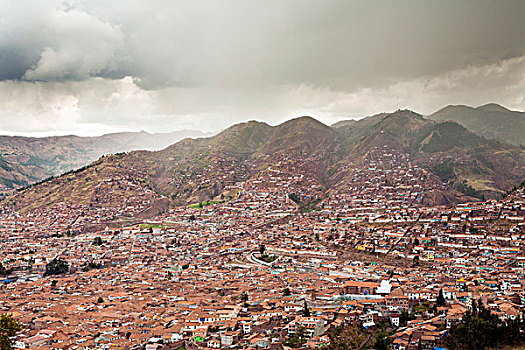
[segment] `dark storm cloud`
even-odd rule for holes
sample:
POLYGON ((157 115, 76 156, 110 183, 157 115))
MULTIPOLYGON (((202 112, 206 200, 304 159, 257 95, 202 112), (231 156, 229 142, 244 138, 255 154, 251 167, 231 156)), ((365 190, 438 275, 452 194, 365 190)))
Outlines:
POLYGON ((521 2, 377 1, 354 2, 350 1, 224 1, 202 2, 172 1, 84 1, 68 2, 43 0, 36 6, 34 1, 4 1, 1 17, 2 32, 0 74, 5 77, 32 80, 54 80, 81 79, 91 76, 122 77, 130 74, 152 89, 167 85, 224 84, 238 86, 250 81, 255 84, 272 83, 306 83, 341 86, 379 82, 386 77, 403 78, 437 74, 463 66, 489 63, 523 54, 525 39, 525 6, 521 2))
MULTIPOLYGON (((21 95, 30 94, 31 89, 61 101, 78 101, 64 110, 77 112, 76 123, 127 124, 139 125, 148 118, 150 123, 165 123, 169 116, 182 122, 190 115, 199 115, 217 119, 210 123, 222 127, 243 117, 267 118, 269 114, 297 113, 307 111, 332 118, 358 115, 388 108, 417 106, 429 113, 446 99, 450 103, 475 103, 482 96, 516 109, 523 107, 523 58, 525 50, 525 3, 506 1, 312 1, 308 0, 260 1, 218 1, 128 0, 122 1, 84 0, 0 0, 0 77, 11 90, 0 92, 0 101, 15 97, 12 89, 21 95), (141 95, 141 116, 122 109, 124 96, 131 96, 121 89, 141 95), (103 91, 112 90, 102 97, 90 90, 99 87, 103 91), (363 97, 376 95, 376 102, 363 97), (362 99, 376 105, 364 106, 362 99), (472 76, 476 71, 482 78, 472 76)), ((36 105, 26 113, 38 113, 39 109, 49 111, 59 108, 36 105)), ((17 106, 4 106, 4 110, 24 114, 17 106)))

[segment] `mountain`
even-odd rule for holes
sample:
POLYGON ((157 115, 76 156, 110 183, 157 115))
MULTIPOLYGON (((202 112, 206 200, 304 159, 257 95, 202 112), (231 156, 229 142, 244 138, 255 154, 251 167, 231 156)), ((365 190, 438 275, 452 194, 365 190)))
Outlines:
POLYGON ((185 130, 167 133, 128 132, 108 134, 96 137, 63 136, 38 138, 32 137, 0 136, 0 192, 19 188, 51 176, 55 176, 73 169, 87 165, 103 155, 136 150, 160 150, 186 137, 197 137, 206 135, 198 131, 185 130))
MULTIPOLYGON (((209 138, 180 142, 171 146, 166 149, 148 156, 147 166, 149 170, 154 188, 161 194, 170 198, 177 204, 192 203, 214 198, 221 195, 224 188, 245 180, 257 174, 261 171, 278 162, 286 163, 289 167, 308 168, 310 175, 320 181, 325 175, 326 166, 319 169, 312 169, 312 163, 304 159, 323 158, 322 162, 316 162, 315 165, 335 161, 328 154, 338 147, 337 139, 339 135, 329 127, 310 117, 300 117, 276 126, 253 121, 235 125, 216 136, 209 138), (199 178, 207 179, 196 186, 192 180, 199 178)), ((142 155, 137 155, 136 160, 130 163, 143 160, 142 155)))
POLYGON ((449 120, 457 122, 473 132, 484 137, 515 145, 519 146, 521 145, 525 146, 525 112, 512 111, 504 107, 497 104, 491 103, 476 108, 460 105, 454 105, 448 106, 428 116, 429 119, 442 121, 449 120))
MULTIPOLYGON (((252 121, 235 125, 212 137, 195 139, 185 139, 162 150, 154 152, 138 151, 104 157, 86 167, 35 185, 20 191, 8 201, 16 207, 29 210, 66 201, 87 205, 91 203, 101 187, 111 186, 109 179, 120 179, 121 186, 111 187, 114 198, 116 188, 120 192, 123 182, 131 183, 125 188, 134 189, 130 192, 122 191, 129 198, 139 198, 144 191, 151 189, 161 198, 168 198, 173 205, 191 204, 207 200, 219 200, 233 196, 238 188, 238 183, 257 176, 272 166, 276 167, 280 165, 291 171, 303 171, 310 175, 302 182, 298 180, 296 192, 300 192, 304 183, 314 182, 318 184, 319 193, 323 191, 328 168, 342 157, 337 152, 342 152, 340 135, 331 128, 310 117, 301 117, 276 126, 271 126, 265 123, 252 121)), ((108 198, 106 202, 97 201, 97 205, 114 201, 108 198)))
POLYGON ((38 166, 29 164, 25 165, 21 165, 16 163, 12 163, 1 158, 0 159, 0 197, 5 192, 24 184, 35 182, 48 176, 48 174, 45 170, 38 166))
POLYGON ((336 147, 335 142, 338 136, 336 132, 328 126, 310 117, 302 117, 287 121, 274 128, 274 132, 261 149, 261 154, 270 155, 291 153, 292 154, 301 154, 310 155, 328 150, 332 150, 336 147))
MULTIPOLYGON (((525 178, 525 153, 521 148, 484 138, 473 133, 457 123, 450 121, 433 121, 424 118, 420 115, 410 111, 399 111, 382 117, 372 117, 357 121, 352 128, 357 128, 361 125, 365 125, 372 130, 353 143, 349 154, 354 158, 363 157, 374 148, 385 146, 391 149, 401 150, 409 155, 413 162, 437 175, 451 187, 470 196, 481 198, 497 198, 525 178)), ((346 132, 353 138, 351 130, 346 132)))
POLYGON ((525 178, 525 150, 476 135, 457 123, 449 121, 443 122, 429 120, 416 113, 405 110, 370 117, 330 127, 310 117, 296 118, 276 126, 254 121, 235 125, 212 137, 182 140, 160 151, 138 151, 104 157, 86 167, 22 190, 6 202, 18 209, 29 210, 57 204, 66 201, 90 206, 115 204, 124 198, 128 202, 144 203, 140 199, 147 195, 146 203, 164 203, 158 207, 192 204, 210 200, 221 201, 234 197, 245 180, 253 180, 257 183, 269 183, 273 172, 297 180, 286 190, 312 202, 330 193, 344 192, 357 174, 368 171, 377 153, 396 158, 400 169, 416 166, 425 170, 420 181, 427 181, 430 186, 422 186, 424 201, 429 204, 443 204, 483 198, 498 198, 525 178))
POLYGON ((356 142, 359 138, 364 136, 371 132, 378 122, 382 120, 389 113, 382 113, 375 115, 371 116, 357 120, 346 120, 340 121, 332 125, 331 127, 340 133, 345 135, 347 142, 351 143, 356 142))

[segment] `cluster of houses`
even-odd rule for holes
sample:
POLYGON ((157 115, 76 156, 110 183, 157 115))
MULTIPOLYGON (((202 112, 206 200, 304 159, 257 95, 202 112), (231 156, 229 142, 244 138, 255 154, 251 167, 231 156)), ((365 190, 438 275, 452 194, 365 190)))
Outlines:
POLYGON ((89 225, 129 216, 144 209, 154 197, 141 183, 127 177, 108 179, 95 190, 92 206, 59 203, 52 208, 21 215, 6 209, 0 213, 0 262, 7 271, 0 281, 0 313, 10 313, 25 326, 17 337, 15 347, 22 349, 176 349, 259 348, 280 349, 298 346, 306 350, 329 346, 331 330, 341 327, 359 327, 368 331, 387 330, 391 335, 391 348, 401 350, 442 348, 449 329, 460 322, 476 299, 505 321, 522 316, 525 300, 525 255, 523 248, 525 225, 525 195, 522 188, 506 199, 454 205, 425 206, 426 197, 446 185, 425 170, 411 164, 407 156, 379 149, 370 154, 365 166, 350 164, 344 171, 351 175, 348 185, 324 197, 321 182, 307 175, 307 170, 298 160, 284 157, 249 180, 230 184, 226 189, 234 198, 219 204, 174 208, 153 219, 95 229, 85 229, 89 225), (64 260, 70 268, 68 274, 46 275, 46 266, 55 259, 64 260), (115 202, 113 194, 131 188, 142 196, 130 196, 125 202, 115 202), (315 210, 299 210, 300 204, 316 202, 315 210), (446 302, 438 304, 440 294, 446 302))

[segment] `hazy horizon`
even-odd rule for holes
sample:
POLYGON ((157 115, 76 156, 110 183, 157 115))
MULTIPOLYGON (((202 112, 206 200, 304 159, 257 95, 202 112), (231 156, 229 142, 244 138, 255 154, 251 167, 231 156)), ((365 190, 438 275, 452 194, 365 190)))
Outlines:
MULTIPOLYGON (((396 111, 392 110, 388 111, 379 112, 375 114, 352 118, 348 117, 349 118, 342 117, 334 121, 326 122, 314 115, 299 115, 293 116, 283 119, 278 122, 269 122, 263 119, 251 118, 236 121, 220 129, 212 130, 190 129, 179 129, 167 131, 150 131, 146 128, 138 129, 120 129, 112 131, 99 133, 96 129, 91 133, 54 133, 53 131, 43 132, 32 132, 26 133, 22 132, 4 133, 0 130, 0 136, 37 137, 35 138, 58 137, 70 136, 85 137, 97 137, 110 134, 123 133, 134 133, 145 132, 151 134, 165 134, 181 132, 201 132, 203 137, 209 137, 217 134, 236 124, 252 121, 265 122, 272 126, 278 125, 290 120, 301 117, 311 117, 329 126, 341 121, 348 120, 358 120, 382 113, 392 113, 396 111)), ((463 104, 449 105, 444 106, 432 112, 433 113, 423 114, 412 110, 414 112, 422 115, 426 117, 448 106, 464 106, 473 108, 477 108, 485 105, 492 104, 492 101, 478 106, 468 106, 463 104)), ((497 104, 512 111, 524 113, 525 111, 509 109, 505 106, 497 104)), ((406 108, 398 108, 401 110, 411 110, 406 108)))

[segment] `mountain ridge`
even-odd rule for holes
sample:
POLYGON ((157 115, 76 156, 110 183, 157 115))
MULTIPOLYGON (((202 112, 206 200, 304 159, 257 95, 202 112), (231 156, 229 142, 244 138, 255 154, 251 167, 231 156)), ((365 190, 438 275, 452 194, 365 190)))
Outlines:
POLYGON ((494 103, 490 103, 477 107, 472 107, 464 105, 450 105, 443 108, 428 116, 429 119, 440 121, 450 120, 459 123, 471 131, 481 136, 503 142, 519 146, 525 146, 525 112, 513 111, 494 103))
POLYGON ((114 133, 90 137, 85 137, 73 135, 61 136, 37 137, 11 136, 0 136, 0 160, 14 171, 10 174, 0 172, 0 191, 7 191, 26 186, 30 184, 86 165, 104 155, 140 149, 160 150, 182 138, 191 137, 206 136, 203 132, 192 130, 182 130, 169 133, 127 132, 114 133))
POLYGON ((356 168, 368 168, 367 160, 369 155, 379 148, 394 151, 425 170, 438 181, 444 181, 445 188, 429 196, 428 201, 438 204, 449 201, 457 202, 479 198, 498 198, 525 178, 525 152, 517 147, 486 139, 474 134, 456 122, 428 120, 415 112, 404 110, 365 118, 338 128, 330 127, 310 117, 296 118, 276 126, 254 121, 237 124, 212 137, 182 140, 160 151, 137 151, 104 157, 82 170, 62 176, 21 191, 7 201, 19 208, 30 209, 72 199, 92 203, 85 196, 96 192, 95 188, 115 177, 125 179, 141 190, 134 195, 149 191, 159 198, 165 198, 173 205, 187 205, 208 200, 226 200, 235 194, 232 190, 248 179, 254 179, 271 169, 278 167, 292 176, 297 173, 307 174, 301 181, 315 184, 317 198, 330 191, 343 190, 350 181, 356 168))

